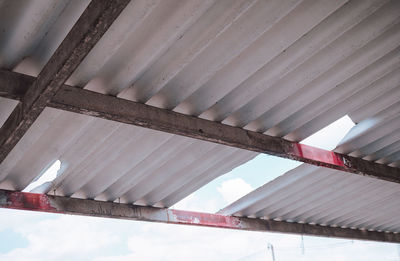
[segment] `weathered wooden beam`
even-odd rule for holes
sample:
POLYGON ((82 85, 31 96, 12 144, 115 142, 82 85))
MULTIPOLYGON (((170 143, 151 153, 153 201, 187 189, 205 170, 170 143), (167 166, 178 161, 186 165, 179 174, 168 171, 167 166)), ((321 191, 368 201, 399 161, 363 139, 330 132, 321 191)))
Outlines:
POLYGON ((134 205, 83 199, 79 199, 41 194, 18 192, 14 191, 0 190, 0 207, 5 208, 46 212, 112 218, 178 224, 202 226, 233 229, 254 231, 275 232, 306 235, 341 238, 367 240, 396 243, 400 243, 400 234, 396 233, 391 233, 343 228, 278 221, 248 218, 243 218, 213 214, 152 207, 138 206, 134 205))
POLYGON ((36 78, 28 75, 8 71, 0 69, 0 97, 16 100, 21 101, 29 87, 32 85, 36 78))
POLYGON ((49 104, 51 107, 87 115, 134 125, 217 143, 234 147, 291 159, 319 166, 341 170, 347 172, 369 176, 389 181, 400 183, 400 169, 333 152, 271 136, 191 116, 186 115, 171 111, 94 92, 69 86, 64 86, 49 104))
MULTIPOLYGON (((239 128, 174 112, 119 98, 98 93, 75 87, 64 85, 48 104, 50 107, 101 118, 148 128, 208 141, 248 150, 300 161, 319 166, 326 167, 394 182, 400 183, 400 169, 345 155, 289 141, 284 139, 246 130, 239 128)), ((5 97, 14 96, 18 93, 23 93, 22 88, 23 84, 30 81, 34 81, 34 77, 0 70, 0 94, 5 97)))
POLYGON ((21 100, 7 120, 0 129, 0 164, 22 137, 44 109, 54 95, 69 77, 118 16, 129 2, 131 0, 115 0, 111 1, 97 0, 92 0, 71 30, 44 67, 33 83, 26 92, 21 100))

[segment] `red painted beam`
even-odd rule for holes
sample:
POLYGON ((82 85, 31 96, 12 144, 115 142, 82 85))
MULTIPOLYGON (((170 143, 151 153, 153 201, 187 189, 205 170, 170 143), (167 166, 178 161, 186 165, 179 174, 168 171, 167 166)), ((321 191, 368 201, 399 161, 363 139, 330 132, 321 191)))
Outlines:
POLYGON ((52 207, 49 199, 47 195, 43 194, 30 193, 26 193, 13 191, 4 191, 3 194, 0 194, 0 202, 1 207, 17 209, 25 210, 29 210, 49 212, 58 212, 56 208, 52 207))
POLYGON ((339 154, 332 151, 328 151, 323 149, 318 148, 303 144, 297 143, 293 146, 293 150, 289 153, 295 157, 300 157, 305 159, 314 161, 321 162, 321 165, 326 164, 337 166, 338 169, 347 168, 349 168, 348 163, 346 165, 346 158, 339 154))
POLYGON ((241 229, 241 222, 237 217, 214 214, 196 212, 180 210, 168 209, 169 215, 169 222, 175 223, 186 224, 205 226, 224 228, 232 228, 241 229))
POLYGON ((400 243, 400 234, 396 233, 392 233, 362 230, 315 225, 295 223, 280 221, 246 218, 188 211, 132 205, 84 199, 79 199, 64 197, 4 190, 0 190, 0 207, 4 208, 45 212, 102 217, 155 222, 223 228, 242 230, 286 233, 317 236, 355 239, 387 242, 400 243))

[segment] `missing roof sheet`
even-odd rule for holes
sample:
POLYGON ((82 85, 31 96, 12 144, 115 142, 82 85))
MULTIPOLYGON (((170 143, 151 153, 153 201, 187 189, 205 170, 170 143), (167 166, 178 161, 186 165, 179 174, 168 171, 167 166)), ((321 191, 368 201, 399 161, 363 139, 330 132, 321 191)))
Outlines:
POLYGON ((57 176, 57 174, 61 167, 61 160, 57 160, 54 162, 46 169, 32 182, 22 191, 25 192, 36 192, 37 189, 41 187, 51 183, 57 176))

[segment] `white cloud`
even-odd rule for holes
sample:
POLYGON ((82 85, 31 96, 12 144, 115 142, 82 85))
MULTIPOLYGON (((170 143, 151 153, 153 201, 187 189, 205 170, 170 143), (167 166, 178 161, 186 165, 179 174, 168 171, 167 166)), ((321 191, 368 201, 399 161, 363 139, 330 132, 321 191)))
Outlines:
MULTIPOLYGON (((112 219, 37 213, 25 211, 0 210, 0 231, 6 227, 18 233, 28 240, 28 247, 16 249, 4 254, 0 254, 0 261, 12 260, 19 261, 56 261, 77 260, 106 261, 156 260, 222 260, 271 260, 270 252, 267 251, 267 243, 273 243, 277 260, 286 261, 290 260, 311 261, 323 260, 330 261, 353 260, 362 260, 366 261, 381 260, 393 261, 397 259, 396 245, 371 242, 356 242, 350 245, 348 240, 344 240, 310 237, 305 237, 305 255, 301 255, 299 235, 289 235, 273 233, 243 231, 191 226, 164 224, 112 219)), ((252 187, 240 178, 226 180, 217 189, 223 198, 229 203, 251 191, 252 187)), ((194 193, 174 206, 180 209, 193 209, 197 211, 212 212, 219 208, 221 203, 216 198, 207 200, 194 193)), ((0 237, 0 243, 5 239, 0 237)))
POLYGON ((216 212, 219 208, 220 207, 216 199, 211 198, 209 199, 203 199, 199 197, 196 193, 191 194, 174 205, 172 208, 177 209, 191 211, 203 212, 212 213, 216 212))
POLYGON ((79 260, 82 255, 90 255, 94 252, 99 250, 103 247, 118 242, 118 236, 113 234, 112 230, 101 226, 101 219, 65 215, 54 218, 46 218, 33 224, 30 222, 20 222, 18 226, 13 229, 28 240, 29 245, 25 248, 18 248, 0 256, 0 260, 14 260, 18 261, 31 260, 66 260, 68 259, 79 260))
MULTIPOLYGON (((355 260, 371 261, 376 260, 398 260, 396 245, 371 242, 363 242, 355 241, 353 245, 347 240, 305 237, 305 255, 301 255, 300 242, 300 236, 271 233, 253 232, 190 226, 142 222, 123 220, 61 215, 42 215, 42 221, 31 221, 36 218, 36 213, 8 210, 1 213, 20 220, 18 223, 8 222, 8 228, 19 233, 28 240, 29 244, 26 248, 15 249, 8 253, 0 255, 0 260, 26 261, 52 261, 81 260, 104 261, 159 260, 230 260, 271 260, 270 255, 267 250, 267 243, 273 243, 277 260, 285 261, 292 260, 310 261, 324 260, 328 261, 355 260), (22 213, 23 219, 17 218, 22 213), (124 251, 119 250, 124 247, 124 251)), ((0 242, 7 239, 0 236, 0 242)))
POLYGON ((217 188, 218 191, 222 196, 228 205, 229 204, 233 202, 247 194, 253 190, 252 186, 244 181, 244 180, 240 178, 235 178, 237 179, 233 179, 222 182, 221 186, 217 188))
MULTIPOLYGON (((163 224, 146 224, 142 223, 140 231, 137 235, 131 236, 128 240, 128 244, 131 254, 96 258, 94 261, 114 261, 143 260, 163 260, 167 261, 172 260, 190 260, 194 261, 201 260, 236 260, 251 253, 259 252, 266 248, 266 243, 274 237, 270 234, 256 232, 238 231, 192 226, 183 226, 163 224)), ((298 238, 294 236, 285 236, 281 235, 280 238, 287 242, 298 242, 298 238)), ((265 259, 268 254, 265 253, 261 255, 265 259)))

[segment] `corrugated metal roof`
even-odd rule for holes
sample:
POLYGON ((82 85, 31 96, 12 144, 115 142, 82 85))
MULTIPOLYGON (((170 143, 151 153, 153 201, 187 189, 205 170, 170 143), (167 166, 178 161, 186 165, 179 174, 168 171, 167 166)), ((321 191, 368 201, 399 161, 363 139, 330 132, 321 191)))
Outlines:
POLYGON ((143 204, 170 206, 213 179, 254 157, 256 153, 160 132, 62 111, 50 108, 46 108, 32 127, 2 164, 0 173, 3 187, 20 190, 26 187, 40 172, 57 159, 62 162, 61 170, 51 186, 43 187, 41 193, 50 191, 55 194, 85 198, 92 198, 115 201, 118 197, 120 202, 135 202, 143 204))
MULTIPOLYGON (((400 99, 400 2, 376 0, 353 1, 237 0, 233 1, 193 0, 138 0, 132 1, 68 80, 68 84, 216 121, 298 141, 303 139, 346 114, 359 124, 376 116, 384 115, 377 125, 337 149, 346 148, 346 153, 385 163, 398 164, 399 148, 398 144, 399 130, 397 113, 400 99)), ((254 153, 126 125, 47 108, 0 167, 0 188, 22 189, 57 158, 62 161, 62 174, 49 186, 43 189, 63 195, 111 200, 121 197, 121 201, 163 206, 170 206, 211 180, 254 157, 254 153)), ((0 3, 0 67, 36 76, 88 4, 88 1, 4 1, 0 3)), ((0 121, 4 121, 16 103, 5 99, 0 99, 0 121)))
POLYGON ((400 194, 400 188, 398 184, 355 175, 349 175, 339 171, 302 164, 302 165, 292 170, 259 188, 223 209, 220 213, 241 216, 246 216, 294 222, 363 229, 400 232, 400 222, 398 218, 400 214, 400 205, 398 201, 400 194))
POLYGON ((400 102, 399 98, 400 92, 400 87, 385 95, 380 97, 369 104, 353 112, 350 116, 356 119, 363 119, 360 123, 353 127, 343 140, 339 144, 335 151, 351 155, 384 164, 388 164, 396 167, 400 167, 400 102))

